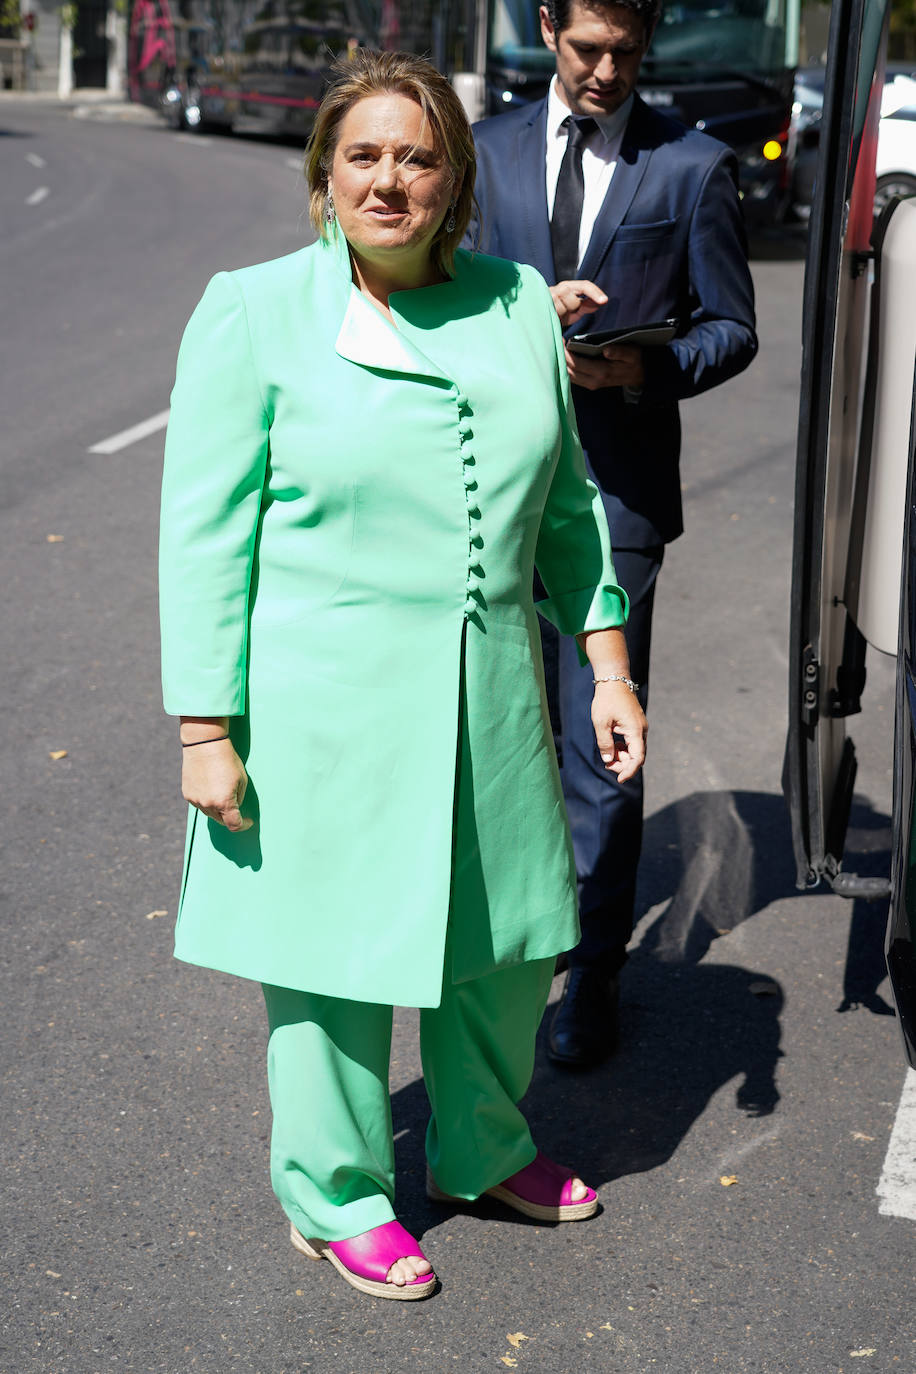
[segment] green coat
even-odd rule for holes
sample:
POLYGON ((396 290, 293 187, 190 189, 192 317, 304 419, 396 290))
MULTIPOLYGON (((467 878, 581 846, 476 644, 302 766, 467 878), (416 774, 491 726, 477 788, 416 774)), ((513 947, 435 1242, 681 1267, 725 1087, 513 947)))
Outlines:
POLYGON ((615 584, 605 514, 585 472, 571 410, 559 331, 549 292, 533 269, 459 251, 453 280, 390 297, 397 330, 353 287, 346 243, 337 235, 287 257, 214 278, 189 322, 180 351, 166 446, 161 544, 161 605, 165 707, 174 714, 234 716, 231 733, 251 778, 243 809, 256 824, 236 835, 191 811, 176 940, 177 957, 258 980, 356 1000, 423 1006, 439 1005, 447 922, 454 923, 454 954, 445 976, 457 981, 564 950, 577 942, 575 877, 546 705, 531 576, 535 562, 551 597, 538 606, 564 633, 620 625, 626 598, 615 584))

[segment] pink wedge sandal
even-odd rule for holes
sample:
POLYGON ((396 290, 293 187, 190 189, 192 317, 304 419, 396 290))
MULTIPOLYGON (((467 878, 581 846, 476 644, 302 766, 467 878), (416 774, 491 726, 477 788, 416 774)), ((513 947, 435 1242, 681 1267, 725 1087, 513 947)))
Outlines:
MULTIPOLYGON (((535 1220, 559 1222, 584 1220, 594 1215, 598 1207, 597 1193, 589 1188, 585 1197, 576 1201, 572 1201, 572 1182, 574 1176, 571 1171, 555 1163, 539 1152, 532 1163, 492 1188, 486 1190, 486 1195, 494 1197, 519 1212, 535 1220)), ((438 1187, 431 1173, 427 1169, 427 1195, 431 1200, 443 1202, 464 1202, 446 1193, 438 1187)))
POLYGON ((435 1288, 437 1281, 435 1273, 419 1276, 403 1285, 387 1281, 388 1271, 397 1260, 416 1255, 426 1259, 417 1242, 398 1221, 392 1220, 350 1239, 330 1242, 315 1238, 307 1240, 291 1222, 290 1241, 296 1249, 313 1260, 328 1259, 348 1283, 359 1291, 379 1298, 399 1300, 417 1300, 428 1296, 435 1288))

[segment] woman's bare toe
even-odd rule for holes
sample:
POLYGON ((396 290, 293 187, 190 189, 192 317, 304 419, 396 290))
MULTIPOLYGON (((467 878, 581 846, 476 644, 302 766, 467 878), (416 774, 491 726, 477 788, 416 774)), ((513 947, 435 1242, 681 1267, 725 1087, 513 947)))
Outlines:
POLYGON ((397 1260, 390 1268, 387 1275, 387 1281, 393 1283, 397 1286, 403 1286, 416 1278, 429 1275, 432 1271, 432 1266, 423 1256, 410 1256, 397 1260))
POLYGON ((572 1178, 571 1197, 571 1201, 576 1202, 584 1200, 589 1191, 586 1186, 580 1178, 576 1177, 572 1178))

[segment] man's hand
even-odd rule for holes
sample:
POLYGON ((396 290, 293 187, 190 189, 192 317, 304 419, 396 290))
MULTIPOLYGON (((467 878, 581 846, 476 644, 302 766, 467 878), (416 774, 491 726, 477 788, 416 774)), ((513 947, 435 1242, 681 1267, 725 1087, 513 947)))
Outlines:
POLYGON ((641 347, 624 344, 609 344, 603 350, 603 356, 599 358, 584 357, 570 352, 568 346, 565 351, 568 374, 572 383, 589 390, 596 390, 608 387, 626 387, 639 390, 644 384, 644 371, 641 347))
POLYGON ((549 288, 561 325, 563 329, 592 313, 607 302, 607 295, 595 284, 586 280, 561 282, 549 288))

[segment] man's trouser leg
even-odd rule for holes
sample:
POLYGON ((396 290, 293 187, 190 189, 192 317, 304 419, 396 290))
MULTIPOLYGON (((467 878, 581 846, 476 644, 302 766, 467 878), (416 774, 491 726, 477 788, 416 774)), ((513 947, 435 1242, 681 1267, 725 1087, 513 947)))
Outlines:
MULTIPOLYGON (((605 768, 598 753, 590 714, 594 690, 591 667, 579 665, 574 639, 563 636, 559 646, 559 712, 562 734, 562 779, 576 861, 582 938, 568 960, 570 967, 591 967, 614 975, 626 960, 625 948, 632 932, 637 871, 642 839, 643 799, 642 772, 622 786, 605 768)), ((630 614, 625 632, 630 662, 630 676, 640 684, 639 698, 644 710, 647 706, 652 614, 656 581, 662 560, 663 547, 642 550, 613 550, 618 581, 630 598, 630 614)))

